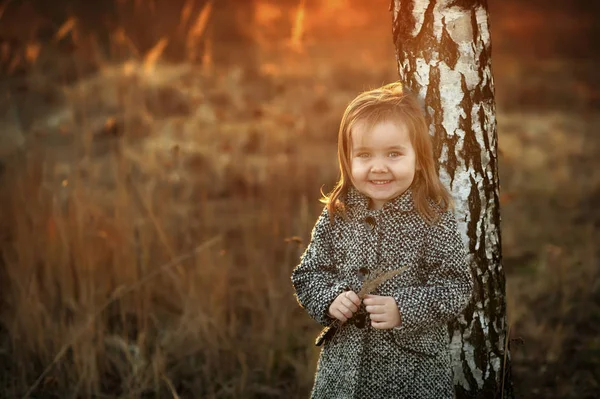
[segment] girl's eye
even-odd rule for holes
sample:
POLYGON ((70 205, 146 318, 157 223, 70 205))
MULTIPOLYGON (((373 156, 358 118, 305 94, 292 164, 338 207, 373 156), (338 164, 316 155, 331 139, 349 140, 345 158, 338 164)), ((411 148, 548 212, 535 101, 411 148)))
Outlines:
POLYGON ((389 157, 393 157, 392 158, 401 156, 402 155, 398 152, 391 152, 389 155, 389 157))
POLYGON ((357 156, 360 158, 367 158, 371 155, 367 153, 359 153, 357 156))

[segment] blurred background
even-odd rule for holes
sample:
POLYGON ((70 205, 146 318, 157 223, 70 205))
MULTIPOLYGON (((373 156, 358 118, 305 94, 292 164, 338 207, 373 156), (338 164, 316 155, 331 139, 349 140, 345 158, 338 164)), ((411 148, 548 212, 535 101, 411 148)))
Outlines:
MULTIPOLYGON (((337 179, 336 132, 345 105, 359 92, 398 79, 387 0, 168 0, 54 0, 4 0, 0 2, 0 368, 0 397, 62 398, 66 397, 303 398, 310 390, 319 350, 312 345, 319 328, 296 304, 289 278, 321 209, 320 190, 328 193, 337 179)), ((490 0, 493 71, 496 85, 503 250, 515 389, 519 398, 595 398, 600 396, 600 233, 600 137, 600 76, 597 72, 598 5, 589 1, 490 0)))

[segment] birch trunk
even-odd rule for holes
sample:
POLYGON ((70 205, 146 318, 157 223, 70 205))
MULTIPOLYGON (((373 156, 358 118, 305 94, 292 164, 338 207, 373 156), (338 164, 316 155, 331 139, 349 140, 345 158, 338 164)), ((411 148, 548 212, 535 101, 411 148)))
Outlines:
POLYGON ((476 279, 474 297, 464 313, 450 326, 456 398, 513 398, 509 356, 507 348, 507 329, 504 274, 501 264, 501 251, 497 161, 497 140, 493 78, 491 68, 491 45, 489 20, 486 0, 392 0, 393 29, 400 79, 408 89, 419 95, 425 106, 430 132, 434 137, 434 151, 439 163, 441 177, 451 188, 456 204, 456 211, 464 242, 469 250, 469 259, 476 279))

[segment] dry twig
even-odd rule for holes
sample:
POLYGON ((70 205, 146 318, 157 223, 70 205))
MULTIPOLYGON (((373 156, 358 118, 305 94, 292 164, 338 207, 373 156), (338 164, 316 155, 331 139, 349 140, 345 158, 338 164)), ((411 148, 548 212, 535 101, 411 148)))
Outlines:
MULTIPOLYGON (((357 295, 361 301, 365 298, 364 297, 374 291, 378 286, 405 271, 409 266, 404 266, 400 268, 379 273, 373 278, 366 280, 363 284, 357 295)), ((323 329, 315 340, 315 345, 320 346, 325 340, 333 337, 337 332, 343 323, 336 319, 328 326, 323 329)))

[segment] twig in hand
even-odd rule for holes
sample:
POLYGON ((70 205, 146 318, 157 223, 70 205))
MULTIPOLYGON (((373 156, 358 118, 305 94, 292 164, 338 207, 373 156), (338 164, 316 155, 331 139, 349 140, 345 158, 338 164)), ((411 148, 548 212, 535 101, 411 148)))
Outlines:
MULTIPOLYGON (((362 301, 366 295, 370 294, 373 291, 380 285, 405 271, 409 266, 404 266, 400 268, 379 273, 374 278, 366 280, 357 294, 360 300, 362 301)), ((340 320, 336 319, 326 327, 324 327, 318 336, 315 341, 315 345, 319 346, 326 340, 333 337, 343 323, 340 320)))
POLYGON ((378 274, 375 278, 367 280, 365 282, 362 286, 357 295, 362 300, 367 295, 374 291, 378 286, 405 271, 409 266, 403 266, 403 267, 378 274))

